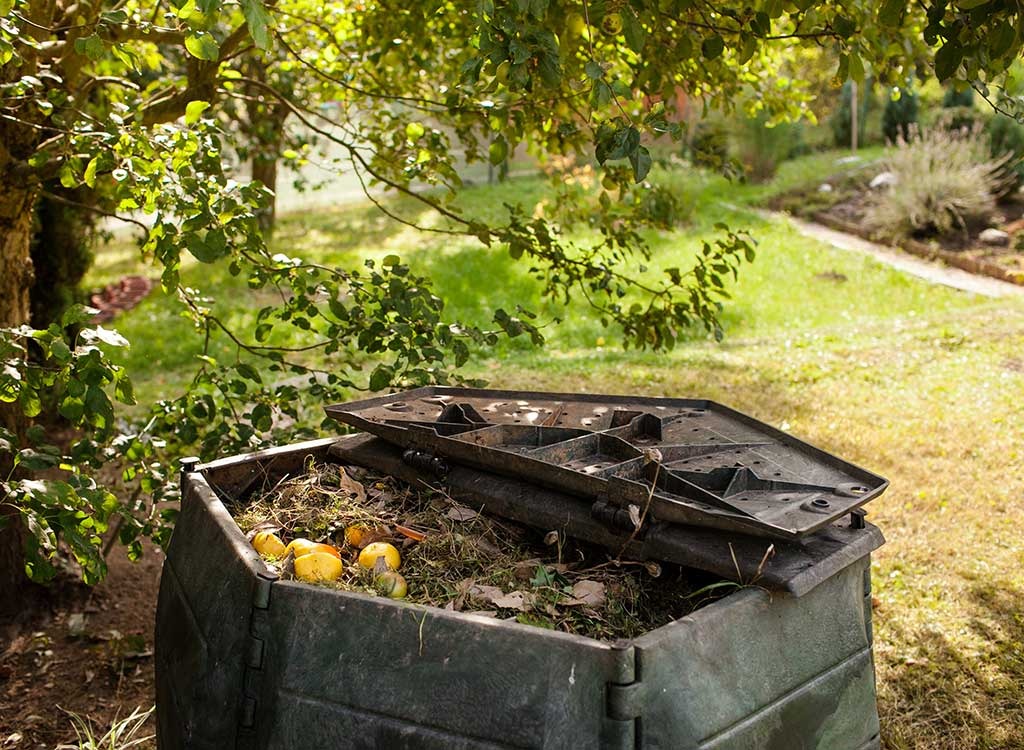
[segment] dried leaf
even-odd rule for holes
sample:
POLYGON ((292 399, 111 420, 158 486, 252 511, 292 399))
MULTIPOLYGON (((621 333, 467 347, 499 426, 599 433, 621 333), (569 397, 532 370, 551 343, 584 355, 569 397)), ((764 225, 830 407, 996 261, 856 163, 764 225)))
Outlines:
POLYGON ((559 533, 556 529, 548 532, 545 536, 543 541, 545 545, 551 546, 557 544, 559 541, 559 533))
POLYGON ((359 503, 364 503, 366 500, 366 493, 363 485, 348 475, 345 469, 339 467, 338 483, 340 488, 346 492, 352 499, 359 503))
POLYGON ((246 536, 247 541, 251 544, 256 535, 261 532, 277 533, 282 530, 280 525, 272 521, 263 521, 252 527, 246 536))
POLYGON ((634 526, 634 528, 639 528, 641 524, 640 511, 640 507, 634 504, 630 504, 627 509, 630 520, 634 526))
POLYGON ((501 609, 514 609, 524 612, 532 601, 532 597, 525 592, 517 590, 506 594, 498 587, 482 585, 474 585, 470 590, 470 595, 477 599, 488 602, 501 609))
POLYGON ((599 607, 604 604, 606 597, 606 588, 604 583, 588 579, 577 582, 572 589, 572 593, 573 599, 563 602, 569 606, 582 605, 593 607, 599 607))
POLYGON ((532 559, 520 561, 515 563, 513 569, 513 574, 516 579, 524 581, 530 581, 534 576, 536 569, 543 561, 539 558, 532 558, 532 559))
POLYGON ((454 506, 446 514, 447 517, 455 521, 462 522, 469 521, 475 519, 479 514, 477 511, 463 506, 454 506))
POLYGON ((294 570, 294 560, 295 558, 293 549, 289 549, 286 557, 281 561, 279 565, 281 576, 286 579, 294 579, 295 575, 294 570))
POLYGON ((660 463, 663 459, 662 453, 658 449, 652 448, 647 448, 642 451, 645 463, 660 463))
POLYGON ((499 598, 493 599, 492 602, 496 607, 504 609, 513 609, 523 611, 527 609, 532 599, 528 594, 522 591, 517 590, 499 598))
POLYGON ((394 531, 416 542, 421 542, 425 540, 427 535, 424 533, 408 527, 396 524, 394 527, 394 531))
POLYGON ((662 568, 658 562, 651 560, 643 563, 646 572, 652 577, 657 578, 661 576, 662 572, 662 568))

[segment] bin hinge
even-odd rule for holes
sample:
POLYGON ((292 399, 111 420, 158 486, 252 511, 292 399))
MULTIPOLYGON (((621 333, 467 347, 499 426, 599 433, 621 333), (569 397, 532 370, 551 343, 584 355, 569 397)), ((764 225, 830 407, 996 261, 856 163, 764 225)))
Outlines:
POLYGON ((271 588, 274 581, 277 580, 276 577, 265 577, 262 575, 257 575, 254 585, 252 606, 257 609, 267 609, 269 605, 271 588))
POLYGON ((638 681, 627 684, 608 683, 606 689, 606 708, 609 718, 619 721, 633 721, 641 716, 644 699, 644 683, 638 681))
POLYGON ((245 646, 243 670, 243 681, 239 721, 240 729, 236 739, 236 750, 245 750, 256 746, 257 713, 265 667, 269 611, 272 585, 277 578, 273 576, 257 575, 253 584, 252 607, 250 616, 249 631, 245 646))

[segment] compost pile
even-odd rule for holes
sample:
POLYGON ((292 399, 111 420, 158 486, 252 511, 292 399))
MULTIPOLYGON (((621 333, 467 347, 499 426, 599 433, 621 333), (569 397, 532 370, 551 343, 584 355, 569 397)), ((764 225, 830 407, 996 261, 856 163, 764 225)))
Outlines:
POLYGON ((428 484, 418 487, 357 467, 311 461, 301 476, 286 477, 254 494, 247 503, 232 508, 236 521, 268 562, 286 578, 295 577, 324 586, 400 598, 413 603, 491 616, 605 640, 634 637, 684 616, 733 586, 669 564, 623 560, 612 551, 574 540, 554 529, 546 532, 489 515, 463 505, 428 484), (333 565, 331 575, 325 577, 308 562, 315 558, 333 565), (375 554, 390 545, 399 553, 399 558, 375 554), (331 554, 312 555, 317 549, 331 554))

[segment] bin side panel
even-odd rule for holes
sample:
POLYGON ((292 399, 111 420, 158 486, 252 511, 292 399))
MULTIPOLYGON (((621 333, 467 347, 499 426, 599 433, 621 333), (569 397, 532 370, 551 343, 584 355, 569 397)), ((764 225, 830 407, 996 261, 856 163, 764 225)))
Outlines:
MULTIPOLYGON (((337 718, 345 727, 359 718, 367 732, 389 737, 422 736, 428 748, 431 736, 456 737, 468 747, 514 747, 519 748, 598 747, 605 727, 605 684, 615 678, 617 666, 629 655, 596 642, 558 635, 525 626, 515 627, 482 617, 470 618, 375 598, 310 587, 291 582, 279 582, 273 586, 270 610, 270 633, 261 707, 270 748, 288 748, 289 738, 309 727, 308 716, 316 711, 326 725, 337 718)), ((378 747, 403 747, 390 741, 378 747)))
POLYGON ((701 743, 698 750, 860 750, 865 747, 877 746, 879 727, 877 715, 871 708, 875 702, 874 670, 870 650, 865 650, 730 728, 701 743))
POLYGON ((192 475, 187 482, 182 507, 163 568, 157 614, 155 657, 157 684, 157 716, 161 748, 196 747, 224 748, 234 746, 243 692, 244 660, 258 560, 226 511, 199 475, 192 475))
POLYGON ((782 747, 794 747, 795 738, 830 736, 831 727, 857 727, 858 731, 821 748, 858 748, 878 731, 873 673, 860 667, 872 664, 865 612, 863 578, 868 562, 867 556, 798 599, 749 588, 636 640, 639 674, 646 699, 642 719, 642 745, 653 748, 695 747, 755 716, 769 728, 766 735, 750 729, 759 741, 750 747, 774 747, 764 738, 778 736, 782 747), (818 705, 815 691, 800 690, 829 675, 830 706, 818 705))

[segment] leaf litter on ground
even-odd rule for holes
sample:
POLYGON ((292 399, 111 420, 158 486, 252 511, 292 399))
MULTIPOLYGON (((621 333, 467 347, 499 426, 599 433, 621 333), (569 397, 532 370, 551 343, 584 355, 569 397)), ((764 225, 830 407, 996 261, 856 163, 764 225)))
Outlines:
MULTIPOLYGON (((386 541, 398 547, 402 557, 400 571, 409 584, 406 602, 515 620, 522 623, 605 640, 635 637, 679 618, 734 588, 707 586, 717 580, 707 574, 657 562, 615 559, 613 551, 568 537, 558 530, 532 528, 467 506, 428 484, 418 488, 361 467, 310 461, 302 475, 284 477, 256 492, 248 501, 227 501, 239 527, 251 537, 258 530, 275 530, 285 542, 301 537, 334 545, 342 552, 344 572, 338 581, 318 585, 376 595, 374 573, 357 565, 358 550, 373 541, 386 541), (355 527, 360 533, 347 537, 357 544, 347 542, 346 530, 355 527)), ((268 559, 287 578, 291 573, 285 561, 268 559)))

